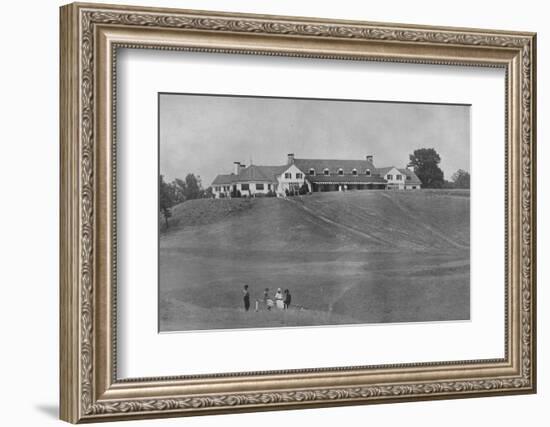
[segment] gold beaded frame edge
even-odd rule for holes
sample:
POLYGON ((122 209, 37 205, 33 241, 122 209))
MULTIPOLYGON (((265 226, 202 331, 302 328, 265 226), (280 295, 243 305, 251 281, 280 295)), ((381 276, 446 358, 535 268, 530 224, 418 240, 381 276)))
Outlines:
POLYGON ((61 30, 60 135, 61 139, 60 276, 60 417, 69 422, 80 422, 324 406, 465 397, 501 394, 533 393, 536 388, 535 248, 536 244, 535 119, 535 33, 525 33, 267 16, 86 4, 71 4, 61 8, 61 30), (186 50, 212 52, 437 64, 505 67, 507 72, 506 101, 507 110, 506 227, 506 277, 516 278, 506 285, 506 327, 505 359, 356 367, 182 377, 116 380, 116 286, 104 283, 103 278, 116 279, 116 188, 113 177, 116 169, 115 133, 116 127, 116 50, 121 47, 186 50), (181 31, 196 35, 196 40, 221 35, 232 42, 230 47, 203 45, 184 47, 164 42, 167 31, 181 31), (156 35, 156 42, 143 43, 126 34, 122 41, 107 40, 101 29, 107 32, 141 29, 156 35), (383 50, 365 55, 352 43, 364 41, 402 46, 401 53, 389 55, 383 50), (253 46, 263 35, 285 41, 282 48, 260 48, 253 46), (457 50, 440 58, 425 59, 426 48, 451 47, 457 50), (487 58, 460 55, 473 48, 488 52, 487 58), (508 152, 518 154, 517 165, 509 163, 508 152), (109 52, 110 61, 97 60, 100 52, 109 52), (438 375, 429 380, 431 370, 438 375), (509 207, 511 195, 516 202, 509 207))

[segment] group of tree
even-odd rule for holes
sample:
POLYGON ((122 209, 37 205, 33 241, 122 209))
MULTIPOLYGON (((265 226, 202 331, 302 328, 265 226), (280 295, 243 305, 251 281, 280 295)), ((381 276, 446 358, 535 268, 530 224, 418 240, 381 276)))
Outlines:
POLYGON ((212 190, 211 188, 203 189, 200 177, 196 176, 192 173, 188 173, 184 180, 177 178, 170 182, 166 182, 163 175, 160 175, 159 180, 159 209, 165 221, 166 226, 168 226, 168 220, 172 215, 171 208, 174 206, 187 200, 211 197, 212 190))
POLYGON ((453 174, 452 178, 453 188, 457 188, 468 189, 470 188, 470 175, 467 171, 460 169, 458 171, 453 174))
POLYGON ((434 148, 419 148, 409 155, 409 162, 408 166, 412 166, 415 173, 421 181, 423 188, 451 188, 470 189, 470 175, 467 171, 460 169, 451 176, 451 181, 445 180, 443 172, 439 166, 441 161, 441 157, 434 148))

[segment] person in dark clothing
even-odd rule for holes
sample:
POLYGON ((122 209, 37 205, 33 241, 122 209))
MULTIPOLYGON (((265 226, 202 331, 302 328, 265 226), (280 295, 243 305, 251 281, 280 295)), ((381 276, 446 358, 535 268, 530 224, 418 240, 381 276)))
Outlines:
POLYGON ((267 310, 271 310, 271 306, 269 305, 268 300, 270 300, 269 295, 269 288, 265 288, 263 296, 263 303, 267 308, 267 310))
POLYGON ((284 294, 284 309, 288 309, 290 305, 291 301, 291 295, 288 289, 285 289, 284 294))
POLYGON ((248 289, 248 285, 244 285, 243 292, 243 299, 245 311, 248 311, 250 307, 250 295, 248 289))

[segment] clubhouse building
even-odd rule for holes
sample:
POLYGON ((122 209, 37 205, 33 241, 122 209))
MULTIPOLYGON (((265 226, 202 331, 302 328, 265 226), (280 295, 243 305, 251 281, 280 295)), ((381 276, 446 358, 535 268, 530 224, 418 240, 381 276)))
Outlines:
POLYGON ((413 170, 406 168, 387 167, 375 168, 372 155, 366 156, 364 160, 303 159, 294 158, 294 154, 288 154, 287 163, 281 166, 267 166, 251 165, 247 166, 235 161, 233 173, 218 175, 212 183, 213 194, 216 198, 229 197, 239 194, 243 196, 253 196, 258 194, 283 196, 297 193, 307 185, 307 192, 349 191, 354 190, 415 190, 421 188, 421 183, 413 170))

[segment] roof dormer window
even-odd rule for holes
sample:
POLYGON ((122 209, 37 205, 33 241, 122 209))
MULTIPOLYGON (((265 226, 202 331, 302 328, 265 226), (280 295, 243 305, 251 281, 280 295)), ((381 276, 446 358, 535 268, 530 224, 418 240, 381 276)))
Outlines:
POLYGON ((371 176, 371 171, 370 169, 366 169, 365 171, 365 175, 367 176, 371 176))
POLYGON ((326 168, 324 170, 324 175, 326 176, 330 175, 329 170, 330 169, 326 168))
POLYGON ((312 168, 310 168, 309 171, 309 175, 314 176, 315 174, 315 170, 312 168))
POLYGON ((342 168, 339 168, 338 171, 338 175, 344 175, 344 172, 342 168))
POLYGON ((352 171, 352 175, 357 175, 357 169, 354 168, 352 171))

